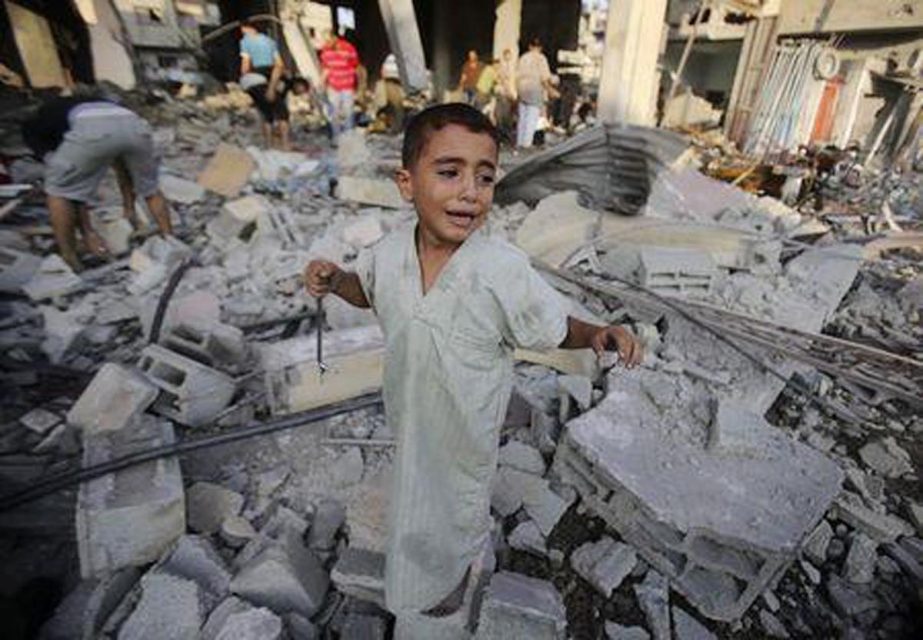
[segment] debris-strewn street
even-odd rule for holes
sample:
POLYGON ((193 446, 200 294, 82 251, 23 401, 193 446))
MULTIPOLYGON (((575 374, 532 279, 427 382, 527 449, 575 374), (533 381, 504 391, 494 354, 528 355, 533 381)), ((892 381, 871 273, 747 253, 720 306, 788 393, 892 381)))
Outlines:
MULTIPOLYGON (((492 20, 485 44, 453 33, 479 23, 471 8, 454 15, 407 0, 260 3, 76 1, 63 10, 17 0, 0 6, 14 59, 0 53, 0 613, 4 637, 52 640, 269 639, 682 640, 788 638, 897 639, 923 636, 923 2, 898 3, 902 22, 866 1, 814 10, 788 0, 571 2, 574 25, 536 0, 481 3, 492 20), (427 105, 471 101, 499 130, 499 168, 484 232, 537 271, 569 318, 633 335, 645 350, 640 366, 586 348, 531 350, 502 334, 491 347, 514 359, 511 397, 496 438, 483 426, 490 469, 465 459, 461 436, 445 458, 485 486, 458 486, 447 512, 489 502, 489 535, 466 563, 459 590, 426 611, 394 612, 385 579, 402 447, 423 447, 402 437, 387 406, 426 401, 394 394, 395 362, 427 372, 444 386, 439 362, 406 362, 368 290, 360 292, 376 310, 351 306, 331 275, 331 294, 316 299, 306 290, 307 266, 321 259, 360 273, 384 238, 423 221, 421 198, 409 200, 403 130, 427 105), (146 159, 122 149, 92 200, 81 199, 79 143, 100 145, 127 134, 130 121, 151 145, 146 159), (49 155, 36 154, 36 108, 60 99, 69 101, 49 155), (529 55, 546 57, 537 106, 507 73, 532 68, 529 55), (147 43, 143 25, 169 25, 177 44, 147 43), (45 60, 25 33, 61 49, 45 60), (263 65, 260 60, 263 32, 279 43, 263 65), (70 30, 83 35, 68 55, 58 41, 70 30), (143 170, 157 161, 156 181, 146 189, 143 170), (740 67, 723 67, 730 41, 740 67)), ((430 301, 417 226, 413 269, 423 286, 415 310, 430 301)), ((449 346, 495 356, 453 323, 449 346)), ((417 540, 416 553, 438 555, 449 540, 417 540)), ((465 378, 466 401, 479 405, 478 385, 465 378)))

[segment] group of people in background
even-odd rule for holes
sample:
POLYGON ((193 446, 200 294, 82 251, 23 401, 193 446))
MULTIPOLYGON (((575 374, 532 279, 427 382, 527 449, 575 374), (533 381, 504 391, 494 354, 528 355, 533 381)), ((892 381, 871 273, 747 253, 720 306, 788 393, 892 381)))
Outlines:
POLYGON ((469 51, 460 73, 458 88, 462 93, 464 101, 486 113, 503 134, 512 140, 513 107, 517 106, 516 115, 515 144, 517 148, 528 148, 532 146, 541 117, 545 115, 546 105, 549 100, 557 97, 556 78, 552 75, 548 61, 542 50, 541 42, 537 39, 532 39, 526 52, 516 62, 510 49, 504 50, 500 59, 493 59, 483 64, 475 50, 469 51))

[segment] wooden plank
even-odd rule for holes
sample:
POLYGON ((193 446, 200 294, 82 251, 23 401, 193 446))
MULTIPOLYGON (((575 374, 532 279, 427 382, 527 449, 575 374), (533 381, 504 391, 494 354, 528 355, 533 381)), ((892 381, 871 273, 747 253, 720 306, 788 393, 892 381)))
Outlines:
POLYGON ((12 28, 14 37, 31 86, 35 88, 62 87, 67 86, 66 76, 58 54, 49 24, 44 17, 10 1, 5 0, 5 6, 12 28))
POLYGON ((222 143, 199 176, 198 184, 205 188, 228 198, 236 197, 247 182, 255 168, 255 164, 251 156, 245 150, 233 145, 222 143))

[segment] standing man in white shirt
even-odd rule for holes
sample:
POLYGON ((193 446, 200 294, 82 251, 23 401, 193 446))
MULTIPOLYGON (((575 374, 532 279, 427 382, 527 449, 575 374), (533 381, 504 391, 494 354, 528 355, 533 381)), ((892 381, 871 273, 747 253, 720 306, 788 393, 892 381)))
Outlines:
POLYGON ((516 71, 516 81, 518 100, 517 148, 527 148, 531 147, 544 102, 545 92, 553 89, 550 81, 552 77, 547 59, 542 52, 542 46, 539 38, 533 38, 530 43, 528 51, 520 57, 516 71))

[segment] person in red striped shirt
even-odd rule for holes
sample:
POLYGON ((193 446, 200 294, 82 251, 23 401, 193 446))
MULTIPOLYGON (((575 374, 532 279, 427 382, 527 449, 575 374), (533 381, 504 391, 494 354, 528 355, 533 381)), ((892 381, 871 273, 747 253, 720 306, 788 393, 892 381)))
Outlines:
POLYGON ((353 110, 357 80, 356 72, 359 62, 357 51, 352 44, 332 31, 328 31, 326 42, 320 53, 322 75, 326 91, 328 118, 332 129, 334 144, 342 131, 353 128, 353 110))

